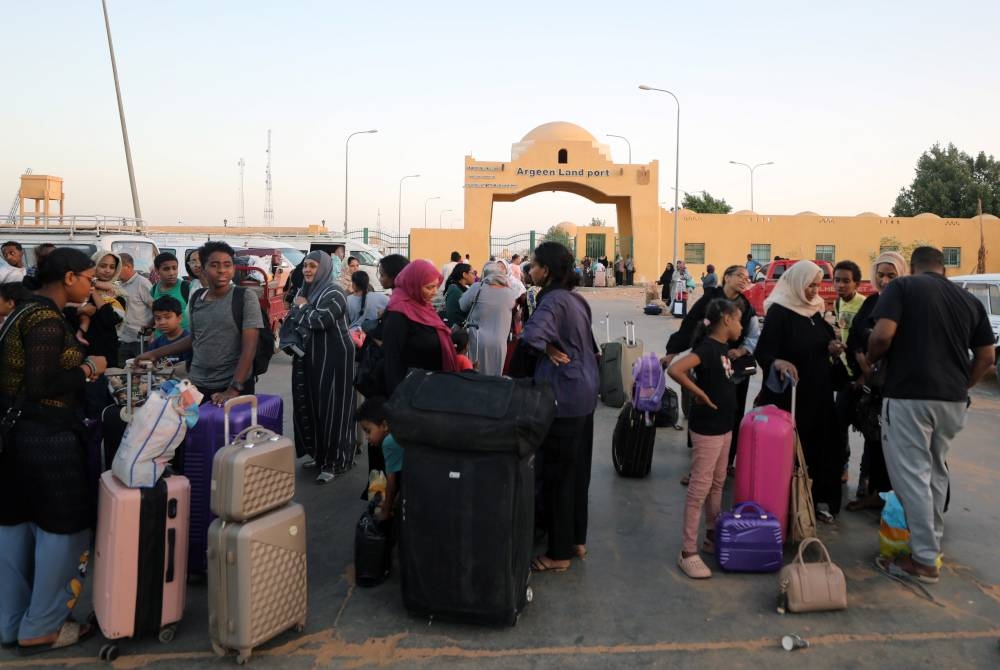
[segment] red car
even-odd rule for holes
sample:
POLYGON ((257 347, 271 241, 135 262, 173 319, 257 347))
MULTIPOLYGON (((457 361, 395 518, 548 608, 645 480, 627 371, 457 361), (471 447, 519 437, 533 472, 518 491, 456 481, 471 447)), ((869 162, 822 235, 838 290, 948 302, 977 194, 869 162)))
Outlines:
MULTIPOLYGON (((760 317, 765 315, 764 302, 773 290, 778 280, 784 272, 799 260, 782 259, 773 261, 759 268, 754 283, 744 294, 760 317)), ((833 282, 833 265, 826 261, 812 260, 823 272, 823 278, 820 290, 820 295, 824 300, 826 307, 826 311, 832 311, 837 295, 833 282)), ((858 293, 866 296, 874 293, 874 288, 868 280, 864 280, 858 284, 858 293)))

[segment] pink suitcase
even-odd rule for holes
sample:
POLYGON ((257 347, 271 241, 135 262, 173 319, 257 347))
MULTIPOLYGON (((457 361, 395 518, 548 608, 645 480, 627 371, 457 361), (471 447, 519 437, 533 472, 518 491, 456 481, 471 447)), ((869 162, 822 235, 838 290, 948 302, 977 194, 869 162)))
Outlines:
MULTIPOLYGON (((746 502, 754 502, 780 521, 783 541, 787 535, 790 493, 794 459, 795 427, 793 415, 772 405, 755 408, 746 414, 741 422, 738 437, 734 499, 734 506, 746 502)), ((793 389, 793 412, 795 402, 793 389)))
MULTIPOLYGON (((123 485, 109 470, 100 477, 93 586, 94 610, 102 632, 109 641, 155 632, 163 643, 173 639, 176 626, 183 616, 186 594, 188 526, 190 513, 190 484, 186 477, 175 475, 162 477, 152 488, 130 488, 123 485)), ((112 660, 118 655, 117 645, 111 643, 101 649, 101 659, 112 660)))

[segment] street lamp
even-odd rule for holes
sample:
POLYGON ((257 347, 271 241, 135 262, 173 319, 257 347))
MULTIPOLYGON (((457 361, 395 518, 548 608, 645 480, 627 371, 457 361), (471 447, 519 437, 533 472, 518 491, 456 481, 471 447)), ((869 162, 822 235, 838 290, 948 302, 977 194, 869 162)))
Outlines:
POLYGON ((675 168, 675 184, 674 188, 675 192, 674 207, 673 254, 672 258, 676 260, 678 252, 678 221, 679 205, 678 201, 679 195, 679 148, 680 126, 680 105, 679 100, 675 94, 668 90, 650 87, 646 85, 639 85, 640 90, 663 92, 670 95, 674 99, 677 106, 676 141, 675 168))
POLYGON ((439 214, 439 228, 442 228, 442 218, 444 213, 448 213, 454 211, 451 209, 445 209, 447 210, 442 210, 439 214))
POLYGON ((630 164, 632 163, 631 152, 631 146, 629 141, 625 136, 611 134, 607 134, 608 137, 612 137, 624 140, 626 142, 628 149, 628 163, 630 164))
POLYGON ((425 199, 424 216, 424 228, 427 228, 427 207, 429 200, 440 199, 440 196, 433 196, 425 199))
POLYGON ((417 178, 421 176, 418 174, 414 174, 408 175, 402 177, 399 182, 398 201, 397 232, 397 236, 401 238, 401 214, 402 192, 402 185, 404 180, 411 178, 417 178))
POLYGON ((347 138, 345 142, 345 168, 344 207, 345 211, 344 218, 344 233, 347 234, 348 230, 348 168, 349 144, 350 140, 354 135, 361 134, 371 134, 379 132, 375 129, 370 130, 352 132, 347 138))
POLYGON ((773 161, 757 164, 752 166, 748 164, 730 160, 730 164, 738 165, 748 168, 750 175, 750 183, 751 211, 755 211, 754 206, 754 188, 753 173, 756 168, 764 166, 773 165, 773 161))

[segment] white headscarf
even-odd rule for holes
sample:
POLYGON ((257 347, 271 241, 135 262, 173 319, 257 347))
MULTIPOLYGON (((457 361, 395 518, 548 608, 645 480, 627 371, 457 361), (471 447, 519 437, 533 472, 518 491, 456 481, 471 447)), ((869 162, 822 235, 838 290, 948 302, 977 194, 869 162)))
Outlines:
POLYGON ((482 281, 483 285, 489 285, 510 286, 510 278, 502 261, 487 263, 484 267, 482 281))
POLYGON ((825 302, 818 292, 811 301, 806 298, 805 291, 806 287, 813 283, 818 275, 822 278, 822 270, 811 261, 801 260, 785 270, 771 294, 764 303, 765 311, 773 304, 778 304, 802 316, 809 318, 825 310, 825 302))
POLYGON ((871 284, 876 291, 879 291, 876 280, 877 274, 877 269, 880 264, 890 264, 894 266, 899 277, 901 277, 908 274, 906 263, 902 255, 895 251, 885 251, 875 260, 872 267, 871 284))

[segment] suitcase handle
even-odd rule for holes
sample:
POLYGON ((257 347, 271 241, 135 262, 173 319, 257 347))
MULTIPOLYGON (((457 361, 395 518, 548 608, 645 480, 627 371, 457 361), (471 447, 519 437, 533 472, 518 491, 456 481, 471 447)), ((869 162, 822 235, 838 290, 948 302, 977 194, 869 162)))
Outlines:
POLYGON ((606 326, 606 342, 611 343, 610 322, 610 314, 606 313, 604 321, 606 326))
POLYGON ((637 342, 635 331, 635 322, 627 319, 624 323, 626 345, 631 346, 635 346, 637 342))
POLYGON ((257 425, 250 425, 234 437, 233 443, 243 442, 243 448, 253 448, 256 443, 277 438, 277 434, 270 430, 257 425))
POLYGON ((230 438, 230 414, 233 408, 245 404, 251 404, 251 426, 258 426, 258 403, 256 395, 245 395, 243 396, 238 396, 225 402, 223 409, 224 419, 224 445, 228 445, 231 443, 230 438))
POLYGON ((736 516, 742 515, 746 512, 751 511, 755 512, 762 517, 772 516, 758 504, 755 502, 749 501, 747 502, 741 503, 733 509, 733 514, 736 516))

